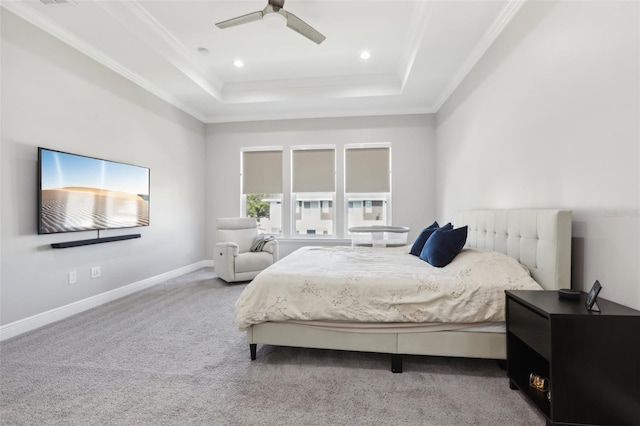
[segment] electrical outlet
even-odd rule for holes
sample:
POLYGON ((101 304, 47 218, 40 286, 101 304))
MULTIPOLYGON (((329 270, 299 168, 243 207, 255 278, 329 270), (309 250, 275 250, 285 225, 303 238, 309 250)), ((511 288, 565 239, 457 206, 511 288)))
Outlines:
POLYGON ((77 271, 70 271, 68 275, 68 284, 76 284, 77 282, 77 271))
POLYGON ((91 279, 98 278, 101 276, 101 269, 98 265, 97 267, 92 267, 91 270, 91 279))

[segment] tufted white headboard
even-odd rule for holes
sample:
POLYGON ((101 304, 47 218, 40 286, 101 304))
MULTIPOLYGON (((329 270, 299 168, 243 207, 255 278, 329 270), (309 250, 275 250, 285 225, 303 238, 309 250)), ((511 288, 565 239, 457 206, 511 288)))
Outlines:
POLYGON ((462 211, 457 214, 453 223, 455 227, 468 226, 467 247, 488 249, 503 253, 516 259, 529 268, 534 279, 546 290, 556 290, 560 288, 571 288, 571 211, 544 209, 516 209, 514 210, 474 210, 462 211))

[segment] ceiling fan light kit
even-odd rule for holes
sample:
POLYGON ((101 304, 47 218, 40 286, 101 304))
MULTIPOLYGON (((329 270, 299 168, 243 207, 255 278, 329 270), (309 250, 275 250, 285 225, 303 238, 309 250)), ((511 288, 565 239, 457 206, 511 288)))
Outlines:
POLYGON ((297 32, 303 36, 318 44, 322 43, 327 38, 298 17, 284 9, 284 0, 268 0, 267 6, 261 11, 254 12, 224 21, 216 23, 216 26, 221 29, 225 29, 231 27, 250 23, 261 19, 267 27, 274 28, 279 28, 284 21, 287 27, 297 32))
POLYGON ((287 22, 287 18, 283 15, 279 13, 275 12, 276 13, 268 13, 263 15, 262 22, 264 26, 271 30, 277 30, 286 26, 287 22))

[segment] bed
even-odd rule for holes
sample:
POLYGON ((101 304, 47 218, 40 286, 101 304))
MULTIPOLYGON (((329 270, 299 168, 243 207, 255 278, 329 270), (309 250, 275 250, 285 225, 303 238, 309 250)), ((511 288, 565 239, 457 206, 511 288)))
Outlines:
MULTIPOLYGON (((245 305, 244 292, 236 305, 236 319, 241 329, 245 330, 252 360, 256 359, 257 344, 340 350, 361 351, 391 354, 391 371, 402 372, 402 354, 481 358, 506 360, 506 341, 503 324, 494 309, 484 316, 464 318, 458 323, 441 323, 428 316, 404 324, 401 317, 408 314, 403 311, 399 317, 385 317, 381 323, 375 315, 365 321, 347 316, 341 321, 307 320, 304 314, 297 319, 288 311, 282 317, 239 312, 239 304, 245 305)), ((526 275, 534 280, 539 289, 554 290, 570 287, 571 231, 571 211, 545 209, 520 209, 516 210, 472 210, 459 212, 452 221, 455 227, 468 226, 468 233, 465 249, 446 269, 455 263, 463 264, 470 254, 497 257, 495 251, 518 261, 513 263, 526 266, 526 275)), ((382 257, 404 248, 341 248, 354 250, 353 255, 374 256, 375 252, 365 250, 378 250, 382 257)), ((415 257, 408 254, 406 249, 398 270, 409 271, 404 275, 409 280, 411 268, 417 268, 415 257)), ((287 276, 285 280, 298 280, 301 287, 308 279, 302 274, 287 276)), ((244 290, 255 289, 257 284, 265 288, 260 275, 244 290)), ((276 264, 261 273, 278 277, 276 264)), ((529 288, 522 278, 508 278, 512 281, 518 281, 520 288, 529 288)), ((371 266, 366 266, 373 269, 371 284, 381 273, 371 266)), ((306 248, 314 257, 319 255, 314 248, 306 248)), ((312 294, 315 289, 312 285, 307 291, 312 294)))

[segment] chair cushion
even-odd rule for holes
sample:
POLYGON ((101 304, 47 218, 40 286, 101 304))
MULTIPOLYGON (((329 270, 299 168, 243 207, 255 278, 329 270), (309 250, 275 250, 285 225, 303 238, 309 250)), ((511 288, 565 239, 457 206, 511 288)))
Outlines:
POLYGON ((266 252, 247 252, 238 254, 235 259, 235 272, 236 274, 240 273, 258 271, 265 269, 273 263, 273 254, 266 252))

